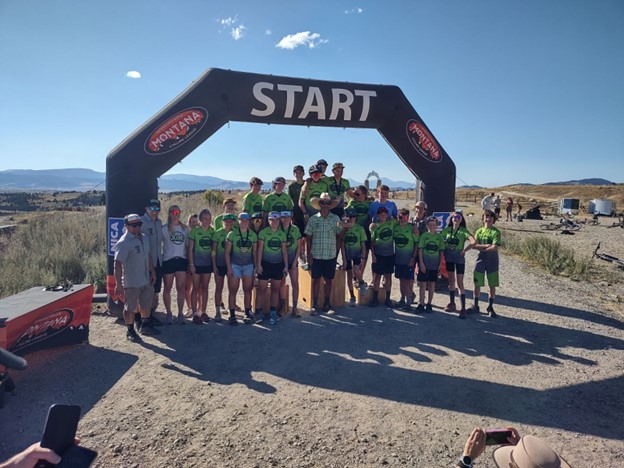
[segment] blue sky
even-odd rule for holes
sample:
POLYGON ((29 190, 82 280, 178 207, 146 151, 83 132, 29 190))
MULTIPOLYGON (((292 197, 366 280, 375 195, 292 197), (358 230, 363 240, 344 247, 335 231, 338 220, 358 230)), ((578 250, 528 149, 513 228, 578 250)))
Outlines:
MULTIPOLYGON (((497 0, 361 1, 166 1, 0 0, 0 170, 82 167, 105 171, 105 159, 110 150, 186 88, 204 70, 211 67, 308 78, 398 85, 457 165, 458 184, 495 186, 518 182, 538 183, 596 176, 624 183, 624 3, 620 0, 567 0, 510 2, 497 0), (129 71, 139 71, 141 78, 128 78, 129 71)), ((308 166, 321 157, 346 164, 345 176, 361 181, 371 169, 393 180, 411 180, 411 175, 375 130, 306 128, 231 122, 170 171, 240 180, 256 175, 264 179, 290 175, 293 164, 308 166)))

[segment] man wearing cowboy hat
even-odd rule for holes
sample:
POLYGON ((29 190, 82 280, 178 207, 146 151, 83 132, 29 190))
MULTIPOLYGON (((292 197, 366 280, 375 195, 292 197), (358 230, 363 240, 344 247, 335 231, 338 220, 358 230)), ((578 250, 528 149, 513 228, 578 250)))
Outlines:
POLYGON ((329 211, 339 204, 337 199, 332 200, 328 192, 324 192, 318 197, 314 197, 309 201, 313 208, 320 211, 310 218, 305 229, 309 265, 313 281, 313 308, 312 315, 317 315, 320 311, 318 304, 318 296, 321 276, 324 280, 324 299, 323 311, 331 314, 335 312, 331 309, 330 299, 333 279, 335 275, 338 242, 344 234, 344 228, 339 217, 329 211))

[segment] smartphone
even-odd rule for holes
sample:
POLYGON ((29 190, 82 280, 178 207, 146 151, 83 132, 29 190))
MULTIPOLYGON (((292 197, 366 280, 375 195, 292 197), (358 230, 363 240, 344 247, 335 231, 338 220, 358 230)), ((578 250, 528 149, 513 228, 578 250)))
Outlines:
POLYGON ((512 436, 512 431, 508 429, 496 429, 492 430, 486 430, 486 445, 501 445, 510 443, 508 438, 512 436))
POLYGON ((97 452, 93 450, 77 445, 73 445, 63 453, 61 462, 57 465, 53 465, 57 468, 88 468, 93 462, 97 456, 97 452))
MULTIPOLYGON (((65 451, 74 445, 74 441, 81 412, 81 407, 74 405, 65 405, 55 404, 50 407, 47 417, 41 441, 41 446, 52 450, 62 457, 65 451)), ((45 461, 39 461, 35 467, 40 468, 53 467, 54 465, 45 461)))

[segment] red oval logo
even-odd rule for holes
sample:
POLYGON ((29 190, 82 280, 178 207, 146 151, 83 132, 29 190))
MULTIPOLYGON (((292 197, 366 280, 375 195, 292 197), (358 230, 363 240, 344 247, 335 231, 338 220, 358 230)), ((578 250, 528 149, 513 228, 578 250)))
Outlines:
POLYGON ((410 120, 407 124, 406 129, 407 135, 412 145, 422 157, 430 161, 436 163, 441 161, 442 155, 435 140, 423 124, 415 120, 410 120))
POLYGON ((186 143, 198 133, 207 121, 208 114, 207 110, 201 107, 193 107, 182 111, 169 118, 152 132, 146 141, 144 147, 146 153, 152 155, 159 155, 167 153, 178 148, 186 143))
POLYGON ((74 312, 70 309, 60 309, 39 317, 32 323, 26 329, 16 341, 10 350, 15 351, 40 342, 49 338, 61 332, 69 327, 74 318, 74 312))

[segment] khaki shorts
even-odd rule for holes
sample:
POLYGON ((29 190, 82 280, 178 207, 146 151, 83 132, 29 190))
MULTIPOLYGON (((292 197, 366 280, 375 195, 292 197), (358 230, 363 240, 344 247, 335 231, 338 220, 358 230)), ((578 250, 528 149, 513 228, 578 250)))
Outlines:
POLYGON ((144 310, 151 310, 154 294, 154 289, 152 285, 148 284, 139 288, 124 288, 125 300, 126 298, 125 306, 125 310, 134 312, 138 312, 138 305, 144 310))

